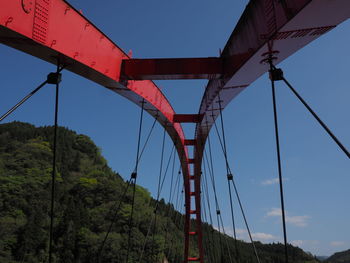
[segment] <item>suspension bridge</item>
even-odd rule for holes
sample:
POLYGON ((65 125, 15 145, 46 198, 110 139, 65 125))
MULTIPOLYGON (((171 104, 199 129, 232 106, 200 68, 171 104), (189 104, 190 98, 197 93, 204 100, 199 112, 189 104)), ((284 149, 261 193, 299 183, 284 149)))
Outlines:
MULTIPOLYGON (((225 162, 231 207, 232 221, 234 221, 232 202, 233 194, 237 197, 257 260, 259 260, 235 183, 233 174, 227 158, 224 123, 222 112, 233 99, 264 73, 269 72, 272 87, 278 169, 285 250, 285 262, 288 262, 287 237, 283 191, 283 182, 280 156, 277 111, 275 99, 275 82, 279 81, 285 84, 325 130, 346 156, 350 158, 349 152, 343 144, 300 95, 277 65, 302 48, 333 29, 350 17, 350 2, 346 0, 283 0, 279 1, 267 0, 250 0, 219 57, 186 58, 158 58, 150 59, 134 58, 125 52, 78 10, 64 0, 24 0, 20 1, 0 0, 2 7, 0 11, 0 42, 6 45, 56 65, 57 71, 50 74, 46 80, 1 117, 2 121, 46 84, 56 84, 56 99, 55 126, 57 127, 59 85, 62 71, 68 70, 95 82, 133 102, 141 108, 141 115, 138 148, 135 169, 128 181, 128 187, 136 185, 143 112, 147 112, 159 122, 172 140, 180 160, 184 184, 185 222, 184 231, 184 262, 205 262, 202 226, 202 176, 203 165, 210 167, 210 156, 206 156, 205 146, 211 147, 209 135, 212 128, 218 135, 225 162), (177 114, 168 100, 152 80, 179 80, 204 79, 208 81, 197 113, 177 114), (196 128, 192 138, 186 138, 182 127, 182 123, 190 123, 196 128), (195 243, 198 249, 198 255, 189 255, 190 242, 195 243), (215 124, 218 118, 221 125, 215 124)), ((55 184, 53 183, 51 206, 53 212, 55 184)), ((220 222, 221 210, 216 206, 216 214, 220 222)), ((53 182, 56 178, 53 169, 53 182)), ((56 165, 54 156, 53 168, 56 165)))

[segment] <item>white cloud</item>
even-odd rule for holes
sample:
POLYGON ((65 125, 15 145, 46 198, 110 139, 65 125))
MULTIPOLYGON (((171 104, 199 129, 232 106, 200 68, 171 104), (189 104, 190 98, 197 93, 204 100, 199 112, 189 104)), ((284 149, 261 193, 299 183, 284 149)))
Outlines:
POLYGON ((292 243, 291 244, 295 246, 300 247, 305 243, 303 240, 294 240, 290 242, 292 243))
POLYGON ((271 179, 268 179, 261 182, 262 185, 267 186, 265 185, 270 185, 277 184, 279 182, 279 178, 275 178, 271 179))
MULTIPOLYGON (((254 241, 269 242, 275 241, 279 239, 272 234, 260 232, 256 232, 251 234, 254 241)), ((237 230, 236 228, 236 234, 238 239, 243 240, 247 242, 250 242, 249 236, 247 230, 238 228, 237 230)), ((233 236, 233 229, 228 227, 224 229, 226 229, 226 233, 231 236, 233 236)))
MULTIPOLYGON (((261 185, 266 186, 275 184, 279 183, 279 179, 277 176, 276 178, 268 179, 265 180, 261 182, 261 185)), ((288 178, 283 178, 282 180, 283 182, 288 181, 288 178)))
MULTIPOLYGON (((306 227, 308 224, 308 219, 310 219, 310 216, 306 215, 300 216, 293 216, 287 215, 287 211, 285 216, 286 222, 299 227, 306 227)), ((268 217, 281 217, 282 213, 281 209, 279 208, 273 208, 265 215, 268 217)))
POLYGON ((345 242, 341 241, 331 241, 330 244, 331 246, 336 247, 340 247, 345 245, 345 242))
POLYGON ((293 225, 300 227, 306 227, 308 223, 309 222, 307 222, 310 217, 311 216, 304 215, 306 216, 286 216, 286 222, 287 222, 293 225))
POLYGON ((281 216, 282 214, 282 210, 279 208, 272 208, 267 214, 266 216, 270 217, 271 216, 281 216))
POLYGON ((258 232, 256 233, 252 233, 252 236, 253 240, 265 241, 269 241, 274 240, 277 238, 271 234, 266 233, 262 233, 258 232))

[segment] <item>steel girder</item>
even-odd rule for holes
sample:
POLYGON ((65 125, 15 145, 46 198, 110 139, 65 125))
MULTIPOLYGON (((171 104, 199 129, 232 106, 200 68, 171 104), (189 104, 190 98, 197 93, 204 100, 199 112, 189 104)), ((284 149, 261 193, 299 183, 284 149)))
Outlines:
MULTIPOLYGON (((251 0, 245 10, 219 58, 206 59, 212 66, 202 69, 194 68, 192 73, 190 67, 183 71, 159 71, 156 66, 151 72, 133 68, 136 63, 153 63, 158 61, 127 61, 131 59, 90 22, 64 0, 45 0, 21 1, 0 0, 2 8, 0 12, 0 42, 55 64, 58 59, 67 65, 67 69, 104 86, 120 94, 140 106, 144 98, 147 102, 145 109, 163 125, 174 142, 181 160, 185 187, 185 201, 186 209, 184 261, 203 261, 203 255, 200 208, 200 181, 203 152, 207 137, 214 122, 220 113, 231 100, 269 69, 264 63, 270 58, 277 64, 292 54, 350 17, 350 0, 251 0), (174 121, 175 113, 168 101, 154 83, 148 80, 137 81, 132 79, 174 79, 191 78, 215 78, 208 82, 197 116, 195 140, 186 140, 180 124, 174 121), (188 257, 190 236, 195 232, 198 236, 199 257, 188 257), (196 231, 190 231, 190 214, 196 214, 196 231), (124 59, 129 68, 134 75, 126 76, 121 66, 124 59), (189 159, 187 145, 195 146, 195 155, 193 159, 189 159), (191 196, 195 196, 195 209, 191 209, 191 196), (194 174, 190 174, 190 164, 194 166, 194 174), (191 180, 193 186, 191 191, 191 180)), ((198 60, 181 60, 177 66, 185 61, 195 67, 198 60)))
POLYGON ((158 121, 164 127, 176 146, 182 167, 184 183, 186 212, 185 219, 185 238, 184 255, 187 261, 189 248, 190 210, 190 168, 188 152, 183 131, 180 123, 173 122, 174 110, 162 92, 152 81, 146 80, 138 81, 122 79, 120 75, 122 60, 131 58, 78 11, 73 8, 69 3, 63 0, 40 0, 22 1, 0 0, 0 43, 4 44, 54 64, 58 61, 66 66, 64 68, 97 83, 121 95, 139 106, 145 101, 144 109, 158 121))
MULTIPOLYGON (((196 143, 194 159, 196 164, 194 174, 196 178, 200 178, 204 148, 210 131, 216 119, 228 104, 242 91, 269 69, 268 59, 272 59, 274 64, 276 65, 294 53, 322 35, 328 32, 350 17, 350 0, 282 0, 278 1, 272 0, 251 0, 247 6, 223 50, 220 57, 224 63, 223 74, 221 78, 209 80, 197 114, 203 118, 196 126, 195 137, 196 143)), ((197 180, 196 189, 200 189, 200 180, 197 180)))

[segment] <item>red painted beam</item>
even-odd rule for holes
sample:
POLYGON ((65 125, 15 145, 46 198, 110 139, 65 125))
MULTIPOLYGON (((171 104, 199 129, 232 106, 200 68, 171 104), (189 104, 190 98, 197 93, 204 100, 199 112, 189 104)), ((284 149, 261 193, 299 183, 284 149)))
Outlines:
POLYGON ((122 62, 121 74, 125 79, 142 80, 153 80, 176 79, 216 79, 221 77, 224 69, 223 65, 223 61, 221 58, 211 57, 206 58, 177 58, 155 59, 127 59, 122 62))
POLYGON ((173 122, 176 123, 198 123, 202 121, 203 117, 203 115, 193 114, 174 114, 173 117, 173 122))
POLYGON ((54 64, 58 61, 66 66, 65 68, 112 90, 140 106, 143 101, 147 102, 144 109, 157 119, 166 129, 169 135, 176 144, 177 151, 180 158, 183 172, 185 193, 186 212, 185 219, 185 232, 184 261, 188 259, 189 245, 190 213, 190 181, 187 146, 184 145, 184 134, 180 123, 173 123, 174 110, 165 96, 151 80, 136 81, 120 79, 121 60, 130 58, 122 50, 78 11, 73 8, 66 0, 38 0, 26 1, 0 0, 0 43, 4 44, 54 64))
POLYGON ((185 145, 188 146, 195 146, 196 144, 196 140, 185 139, 184 142, 185 145))

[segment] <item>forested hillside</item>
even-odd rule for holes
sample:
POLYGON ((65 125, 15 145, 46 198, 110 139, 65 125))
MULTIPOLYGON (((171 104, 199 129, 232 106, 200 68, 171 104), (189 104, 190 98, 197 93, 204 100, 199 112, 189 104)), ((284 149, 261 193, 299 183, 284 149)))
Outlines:
POLYGON ((345 251, 339 252, 338 252, 329 257, 325 262, 330 263, 350 263, 350 249, 345 251))
MULTIPOLYGON (((14 122, 0 125, 0 263, 31 262, 29 263, 47 262, 50 213, 50 201, 53 127, 37 127, 26 123, 14 122)), ((98 253, 126 184, 120 175, 112 171, 96 146, 88 137, 61 127, 58 133, 57 175, 54 235, 54 262, 67 263, 86 263, 98 262, 98 253)), ((181 214, 175 210, 173 206, 161 200, 157 210, 156 228, 149 228, 155 209, 156 202, 146 189, 137 185, 134 215, 134 223, 131 230, 132 235, 129 262, 161 262, 166 257, 171 262, 182 263, 183 241, 183 219, 181 214), (149 229, 151 229, 148 241, 145 246, 145 238, 149 229)), ((215 263, 228 262, 231 255, 233 263, 236 258, 241 262, 256 262, 251 245, 243 242, 238 242, 239 256, 235 255, 233 238, 221 236, 210 225, 204 224, 205 247, 208 257, 205 262, 215 263)), ((125 262, 127 251, 132 192, 130 188, 122 202, 121 209, 101 254, 100 262, 125 262)), ((280 243, 266 245, 256 242, 257 249, 262 262, 283 262, 283 247, 280 243)), ((316 262, 312 256, 295 247, 289 246, 291 262, 316 262)), ((196 248, 191 246, 191 255, 196 255, 196 248)))

